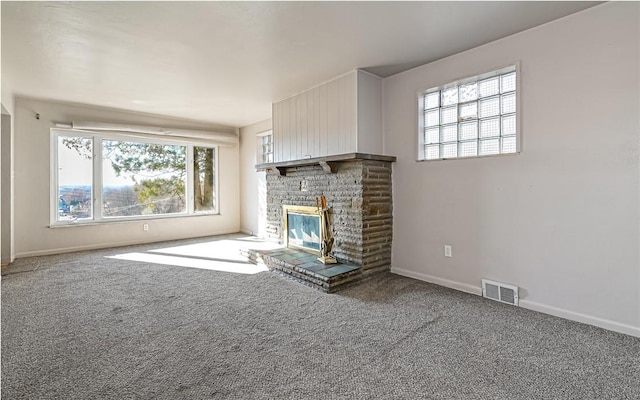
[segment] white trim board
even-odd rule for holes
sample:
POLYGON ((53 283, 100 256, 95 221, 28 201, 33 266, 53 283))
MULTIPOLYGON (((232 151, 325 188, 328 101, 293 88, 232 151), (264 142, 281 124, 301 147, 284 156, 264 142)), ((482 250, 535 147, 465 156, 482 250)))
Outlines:
POLYGON ((424 281, 446 287, 468 293, 480 296, 482 295, 482 288, 462 283, 417 272, 398 268, 391 267, 391 272, 400 275, 424 281))
POLYGON ((519 302, 520 307, 534 311, 586 324, 640 338, 640 327, 636 327, 629 325, 605 319, 576 312, 543 304, 527 300, 520 299, 519 302))
MULTIPOLYGON (((531 301, 520 299, 519 306, 526 309, 577 322, 586 324, 612 331, 640 338, 640 328, 625 324, 605 319, 576 312, 531 301)), ((391 273, 424 281, 464 292, 481 296, 482 294, 482 288, 466 284, 413 271, 391 267, 391 273)))

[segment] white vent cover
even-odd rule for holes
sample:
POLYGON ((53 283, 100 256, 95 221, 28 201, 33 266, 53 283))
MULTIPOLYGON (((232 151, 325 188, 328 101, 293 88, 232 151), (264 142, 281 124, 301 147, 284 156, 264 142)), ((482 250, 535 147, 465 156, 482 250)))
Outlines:
POLYGON ((483 297, 487 298, 508 304, 518 306, 518 287, 512 285, 506 284, 484 279, 482 279, 482 285, 483 297))

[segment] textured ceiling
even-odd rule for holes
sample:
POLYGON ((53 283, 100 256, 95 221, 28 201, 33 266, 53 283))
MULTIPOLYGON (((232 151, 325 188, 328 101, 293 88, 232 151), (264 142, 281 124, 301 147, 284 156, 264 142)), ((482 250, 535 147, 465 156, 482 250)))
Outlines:
POLYGON ((466 50, 598 4, 594 2, 64 2, 2 2, 2 70, 3 98, 9 89, 16 95, 110 107, 241 127, 271 117, 271 103, 360 67, 383 77, 466 50))

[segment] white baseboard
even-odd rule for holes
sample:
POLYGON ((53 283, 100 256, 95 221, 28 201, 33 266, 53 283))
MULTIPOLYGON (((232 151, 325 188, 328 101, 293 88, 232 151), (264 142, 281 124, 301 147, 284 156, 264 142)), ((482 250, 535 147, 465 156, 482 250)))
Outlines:
MULTIPOLYGON (((640 337, 640 328, 625 324, 572 311, 535 302, 524 299, 519 299, 519 306, 526 309, 590 325, 636 337, 640 337)), ((421 273, 392 267, 390 272, 400 275, 432 283, 442 286, 476 295, 482 295, 482 288, 421 273)))
POLYGON ((2 258, 0 260, 0 265, 4 265, 2 266, 8 265, 14 261, 16 257, 15 255, 10 256, 12 257, 8 257, 2 258))
POLYGON ((472 294, 482 296, 482 288, 458 282, 421 273, 413 271, 397 268, 392 267, 390 272, 400 275, 424 281, 457 290, 472 294))
POLYGON ((590 325, 640 338, 640 327, 636 327, 629 325, 601 318, 580 313, 539 303, 520 298, 519 303, 520 307, 539 312, 574 321, 590 325))

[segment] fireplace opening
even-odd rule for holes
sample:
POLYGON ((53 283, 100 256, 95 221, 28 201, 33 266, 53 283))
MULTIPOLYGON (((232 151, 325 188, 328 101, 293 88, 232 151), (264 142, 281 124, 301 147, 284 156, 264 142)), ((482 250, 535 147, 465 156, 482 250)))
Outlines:
POLYGON ((284 240, 287 247, 297 248, 317 254, 321 254, 321 246, 323 235, 322 229, 323 229, 321 210, 315 207, 284 205, 283 210, 284 240))

